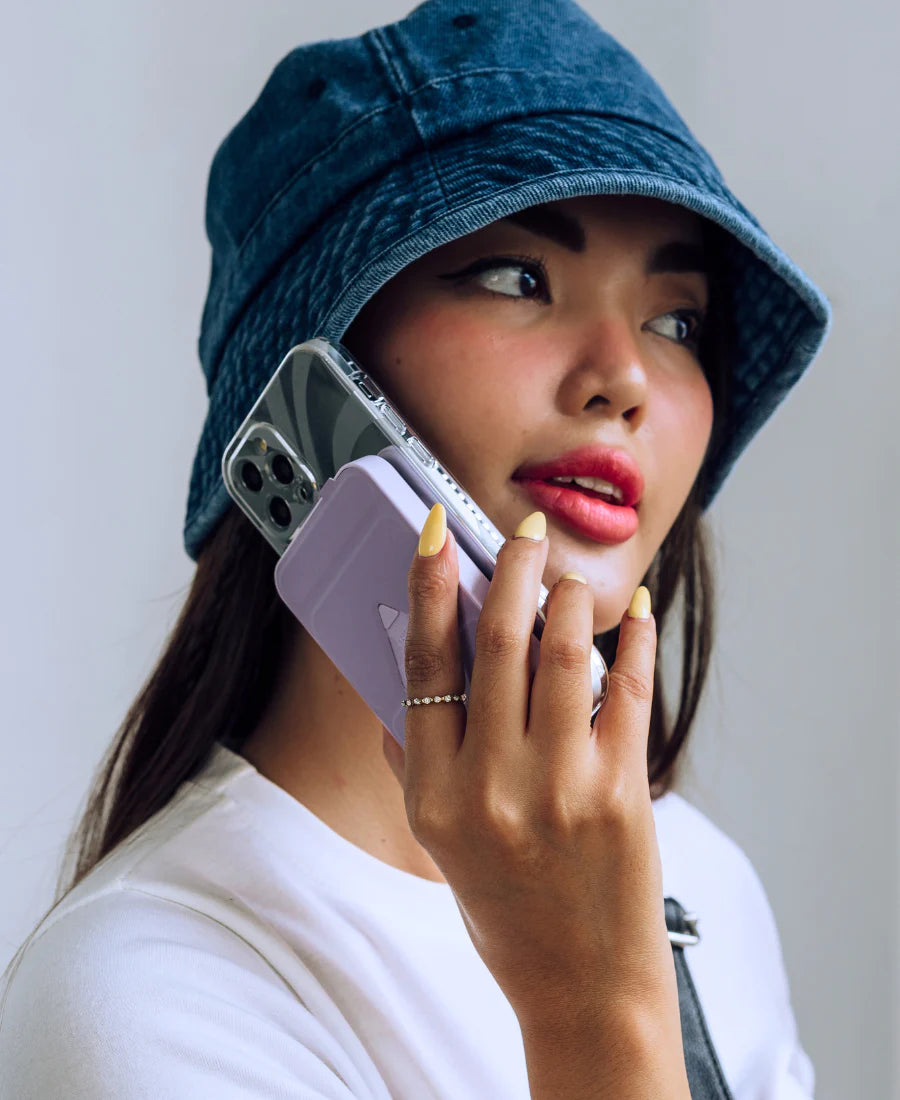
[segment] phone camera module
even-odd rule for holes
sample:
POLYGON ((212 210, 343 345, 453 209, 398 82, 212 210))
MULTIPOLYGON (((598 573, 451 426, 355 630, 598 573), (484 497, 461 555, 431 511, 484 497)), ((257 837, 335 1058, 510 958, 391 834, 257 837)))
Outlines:
POLYGON ((255 464, 249 460, 243 462, 241 466, 241 478, 245 486, 252 491, 256 492, 260 490, 263 484, 263 479, 261 474, 255 464))
POLYGON ((283 498, 277 496, 272 498, 269 504, 269 513, 274 523, 281 528, 285 528, 291 523, 291 511, 289 506, 283 498))
POLYGON ((271 461, 271 468, 274 475, 282 484, 288 485, 294 479, 294 470, 289 460, 282 454, 276 454, 271 461))

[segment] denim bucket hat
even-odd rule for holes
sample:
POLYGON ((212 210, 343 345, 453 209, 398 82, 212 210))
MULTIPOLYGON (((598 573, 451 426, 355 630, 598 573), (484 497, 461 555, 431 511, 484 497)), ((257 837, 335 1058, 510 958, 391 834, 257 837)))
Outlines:
POLYGON ((253 106, 221 144, 212 163, 205 220, 212 249, 211 276, 198 345, 210 399, 191 478, 184 534, 187 553, 194 559, 231 504, 220 473, 222 452, 289 348, 316 335, 338 342, 364 304, 401 269, 435 248, 531 205, 579 196, 613 194, 650 196, 685 207, 721 227, 733 338, 730 395, 719 446, 707 456, 706 509, 745 447, 809 366, 831 326, 830 304, 813 282, 775 245, 751 213, 732 195, 715 165, 644 68, 572 0, 427 0, 402 20, 352 38, 314 43, 294 49, 277 65, 253 106))

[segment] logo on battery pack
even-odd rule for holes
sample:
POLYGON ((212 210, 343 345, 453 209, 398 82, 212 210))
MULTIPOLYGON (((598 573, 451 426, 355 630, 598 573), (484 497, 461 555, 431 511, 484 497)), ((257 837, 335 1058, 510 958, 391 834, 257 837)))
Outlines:
POLYGON ((406 684, 405 661, 405 644, 408 628, 409 617, 407 613, 380 602, 378 609, 381 620, 389 640, 400 678, 402 683, 406 684))

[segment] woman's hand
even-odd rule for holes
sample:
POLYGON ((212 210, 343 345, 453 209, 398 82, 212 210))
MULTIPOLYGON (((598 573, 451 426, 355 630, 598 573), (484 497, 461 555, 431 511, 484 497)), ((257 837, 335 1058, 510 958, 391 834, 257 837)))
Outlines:
MULTIPOLYGON (((534 512, 502 547, 479 621, 468 702, 410 706, 405 722, 405 753, 385 729, 384 751, 403 788, 411 833, 429 853, 450 886, 476 950, 504 992, 523 1026, 556 1020, 568 1027, 577 1013, 640 1018, 658 1038, 680 1042, 677 985, 665 920, 661 868, 647 775, 647 751, 656 646, 655 619, 624 616, 607 698, 591 727, 592 696, 589 663, 593 629, 593 597, 587 585, 574 578, 561 579, 551 590, 534 683, 529 684, 528 650, 548 548, 543 514, 534 512)), ((464 691, 458 632, 456 545, 440 504, 432 510, 409 573, 409 619, 406 649, 407 695, 420 698, 464 691)))

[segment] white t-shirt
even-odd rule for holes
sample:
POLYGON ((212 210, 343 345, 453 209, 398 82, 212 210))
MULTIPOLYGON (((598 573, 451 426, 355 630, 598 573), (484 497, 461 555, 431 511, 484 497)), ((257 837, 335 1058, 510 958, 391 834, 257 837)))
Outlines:
MULTIPOLYGON (((0 1097, 4 1100, 277 1100, 431 1100, 525 1100, 529 1095, 523 1045, 515 1014, 469 939, 449 886, 394 869, 346 840, 240 756, 218 745, 203 772, 86 877, 43 922, 27 946, 0 1003, 0 1097)), ((700 812, 674 792, 653 803, 666 893, 700 916, 701 943, 684 949, 712 1038, 735 1100, 794 1100, 813 1096, 813 1067, 798 1042, 775 921, 760 882, 744 853, 700 812)))

